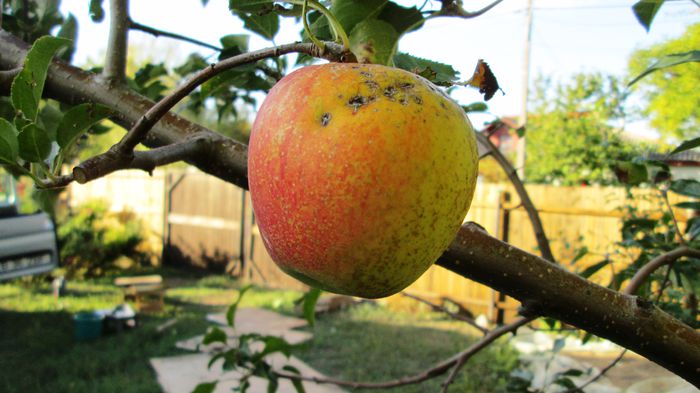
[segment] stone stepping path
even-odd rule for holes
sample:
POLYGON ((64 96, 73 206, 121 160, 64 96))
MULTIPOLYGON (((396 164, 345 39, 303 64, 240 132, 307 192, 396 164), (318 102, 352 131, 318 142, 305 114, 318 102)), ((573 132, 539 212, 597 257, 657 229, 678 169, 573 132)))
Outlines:
MULTIPOLYGON (((219 381, 214 392, 219 393, 229 392, 239 384, 240 373, 236 371, 224 371, 221 367, 223 360, 214 363, 210 369, 207 366, 211 358, 210 353, 221 346, 220 344, 202 345, 203 334, 177 343, 177 348, 198 352, 193 354, 150 359, 151 365, 156 372, 158 381, 165 393, 190 393, 199 383, 219 381)), ((293 344, 298 344, 313 338, 311 333, 293 330, 307 325, 306 320, 285 316, 268 310, 253 308, 242 308, 237 311, 234 323, 235 330, 228 326, 224 313, 207 315, 207 320, 218 325, 226 333, 230 340, 235 340, 237 334, 255 333, 281 337, 293 344)), ((303 375, 320 377, 324 376, 294 356, 287 358, 281 354, 272 354, 265 359, 279 370, 286 365, 296 367, 303 375)), ((344 393, 345 391, 333 385, 318 384, 310 382, 303 382, 307 393, 344 393)), ((267 380, 258 377, 251 377, 249 393, 267 393, 267 380)), ((280 380, 278 393, 297 393, 292 384, 286 380, 280 380)))

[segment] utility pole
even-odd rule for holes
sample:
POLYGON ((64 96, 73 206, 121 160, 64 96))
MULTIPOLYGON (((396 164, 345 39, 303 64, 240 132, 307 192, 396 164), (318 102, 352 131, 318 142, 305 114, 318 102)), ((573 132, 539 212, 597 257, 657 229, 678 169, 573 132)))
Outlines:
MULTIPOLYGON (((520 122, 519 120, 520 127, 526 128, 527 122, 529 86, 530 74, 530 59, 532 35, 533 15, 533 0, 527 0, 526 37, 524 48, 524 53, 522 89, 520 122)), ((524 169, 526 161, 526 136, 524 135, 518 140, 516 152, 516 166, 519 177, 524 180, 525 176, 524 169)))

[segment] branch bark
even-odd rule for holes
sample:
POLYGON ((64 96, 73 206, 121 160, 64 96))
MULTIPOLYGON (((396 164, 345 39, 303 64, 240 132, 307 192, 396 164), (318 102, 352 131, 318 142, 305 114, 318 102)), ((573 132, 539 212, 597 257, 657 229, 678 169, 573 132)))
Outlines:
MULTIPOLYGON (((527 253, 490 236, 473 224, 466 224, 459 232, 456 239, 439 259, 438 264, 462 276, 489 286, 521 301, 532 314, 552 317, 615 342, 636 352, 663 366, 697 386, 700 386, 700 334, 662 311, 646 300, 616 292, 592 283, 542 258, 527 253)), ((198 155, 186 161, 208 173, 247 189, 247 147, 168 112, 148 135, 144 142, 149 146, 156 147, 176 143, 198 135, 210 137, 213 142, 206 143, 198 155)), ((49 69, 46 92, 52 97, 68 103, 97 102, 109 106, 122 114, 116 120, 125 125, 131 125, 154 104, 123 86, 110 86, 96 76, 55 60, 49 69)), ((0 68, 11 69, 21 65, 28 46, 4 31, 0 31, 0 68)))
POLYGON ((689 257, 700 258, 700 250, 695 249, 682 245, 673 250, 659 256, 653 259, 636 272, 624 290, 624 293, 630 295, 634 295, 653 272, 663 266, 674 262, 682 257, 689 257))
POLYGON ((555 260, 551 251, 550 244, 545 232, 537 210, 531 200, 524 186, 515 169, 508 160, 500 151, 489 139, 486 135, 480 133, 476 133, 477 141, 489 149, 489 153, 497 162, 501 167, 513 185, 521 201, 523 207, 527 213, 532 226, 541 255, 545 259, 554 262, 555 260))
POLYGON ((103 75, 106 79, 116 83, 124 83, 128 48, 129 15, 128 12, 129 4, 128 0, 111 0, 110 7, 110 28, 103 75))
POLYGON ((154 36, 155 37, 166 37, 190 43, 196 45, 204 47, 217 51, 223 50, 220 47, 182 35, 154 28, 150 26, 144 25, 136 22, 129 18, 128 23, 129 28, 133 30, 137 30, 154 36))

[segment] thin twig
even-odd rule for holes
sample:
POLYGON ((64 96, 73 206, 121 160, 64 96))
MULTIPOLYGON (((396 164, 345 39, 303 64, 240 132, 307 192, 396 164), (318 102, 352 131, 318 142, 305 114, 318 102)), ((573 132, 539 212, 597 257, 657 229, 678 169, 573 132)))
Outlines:
POLYGON ((479 351, 489 345, 494 341, 505 334, 516 331, 519 328, 531 322, 538 317, 534 316, 529 316, 520 318, 506 325, 501 326, 491 331, 479 341, 457 355, 457 360, 453 369, 448 377, 443 384, 443 388, 442 392, 446 393, 450 384, 451 384, 461 368, 467 361, 470 358, 479 351))
POLYGON ((129 0, 111 0, 110 7, 110 26, 107 50, 102 74, 106 79, 116 83, 122 83, 125 79, 125 73, 126 67, 128 46, 129 16, 128 12, 129 4, 129 0))
POLYGON ((404 296, 410 298, 427 305, 448 315, 454 319, 464 322, 475 328, 484 334, 488 334, 489 330, 477 324, 475 320, 471 318, 455 313, 440 305, 429 301, 420 297, 410 294, 406 292, 400 292, 404 296))
POLYGON ((527 213, 533 229, 540 252, 543 258, 553 262, 555 261, 550 246, 549 241, 547 237, 538 212, 530 198, 521 179, 518 176, 516 171, 505 156, 500 151, 486 136, 480 133, 476 133, 477 140, 490 151, 491 156, 497 161, 513 185, 519 197, 521 204, 527 213))
POLYGON ((515 331, 520 327, 532 321, 534 318, 527 317, 518 319, 510 324, 502 326, 493 330, 469 347, 461 352, 417 374, 383 382, 362 382, 352 381, 330 378, 324 378, 301 375, 283 371, 273 371, 278 377, 292 380, 307 381, 314 382, 318 384, 333 384, 339 386, 354 388, 373 389, 393 388, 412 384, 416 384, 441 375, 460 362, 464 363, 471 357, 489 345, 498 338, 508 333, 515 331))
POLYGON ((660 192, 667 208, 672 218, 674 224, 674 228, 678 238, 679 243, 682 245, 686 245, 685 239, 684 239, 674 211, 670 203, 667 190, 661 188, 660 192))
POLYGON ((634 295, 652 273, 662 266, 672 263, 682 257, 687 257, 700 258, 700 250, 687 247, 688 246, 680 246, 675 249, 664 254, 658 256, 654 258, 636 272, 623 292, 625 294, 634 295))
POLYGON ((626 353, 628 349, 623 349, 620 353, 613 361, 604 368, 595 376, 576 388, 570 389, 563 393, 576 393, 584 390, 584 388, 602 378, 606 373, 617 365, 622 359, 626 353))
POLYGON ((446 16, 451 17, 470 18, 474 18, 482 15, 490 10, 503 1, 504 0, 497 0, 479 10, 471 12, 464 10, 461 6, 459 1, 453 0, 442 0, 442 8, 433 16, 446 16))
POLYGON ((199 40, 175 33, 169 32, 138 23, 129 18, 127 21, 130 29, 135 30, 141 31, 145 33, 153 35, 155 37, 166 37, 190 43, 196 45, 211 49, 216 51, 220 51, 223 49, 216 46, 199 40))
POLYGON ((104 169, 121 168, 132 160, 134 147, 140 143, 152 127, 181 100, 203 83, 224 71, 240 65, 252 63, 264 59, 290 53, 303 53, 316 57, 339 61, 345 58, 347 52, 339 45, 328 41, 325 45, 325 51, 321 52, 314 44, 298 42, 246 53, 231 57, 211 65, 197 73, 185 83, 179 86, 170 94, 151 107, 134 125, 121 140, 106 152, 102 154, 91 158, 80 164, 75 168, 79 173, 75 178, 80 182, 86 182, 105 175, 104 169), (109 161, 117 161, 110 164, 109 161))

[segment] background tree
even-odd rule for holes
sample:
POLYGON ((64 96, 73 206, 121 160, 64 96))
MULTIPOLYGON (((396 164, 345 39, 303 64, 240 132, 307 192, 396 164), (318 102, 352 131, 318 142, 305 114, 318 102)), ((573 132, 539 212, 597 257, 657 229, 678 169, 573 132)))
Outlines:
MULTIPOLYGON (((696 137, 700 131, 700 97, 700 64, 696 62, 689 62, 654 73, 642 79, 634 87, 642 93, 645 101, 641 106, 641 114, 650 119, 650 123, 663 137, 679 139, 696 137)), ((630 57, 629 68, 632 75, 636 75, 662 60, 668 54, 690 54, 693 50, 697 52, 700 41, 700 23, 690 26, 680 37, 637 51, 630 57)))
POLYGON ((551 80, 542 77, 536 80, 532 103, 532 110, 528 117, 526 178, 532 182, 547 182, 564 185, 595 184, 609 185, 617 181, 612 168, 615 162, 628 160, 639 153, 639 147, 623 137, 622 129, 625 119, 625 105, 627 97, 625 87, 618 78, 600 73, 593 74, 577 74, 567 83, 553 84, 551 80))

